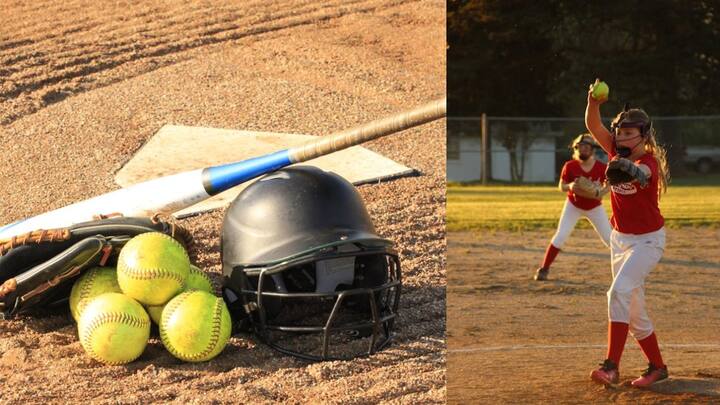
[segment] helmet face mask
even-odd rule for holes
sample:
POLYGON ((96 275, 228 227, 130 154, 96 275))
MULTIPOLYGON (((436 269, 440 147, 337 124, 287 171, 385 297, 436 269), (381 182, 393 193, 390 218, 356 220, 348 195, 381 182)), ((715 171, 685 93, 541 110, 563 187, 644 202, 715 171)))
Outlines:
POLYGON ((236 201, 244 206, 238 210, 229 209, 223 229, 223 271, 225 278, 223 293, 234 320, 250 330, 263 342, 280 352, 313 361, 353 358, 374 353, 389 344, 398 310, 401 285, 400 262, 391 242, 377 236, 357 192, 349 182, 331 173, 295 167, 284 170, 290 173, 286 180, 297 179, 296 185, 277 183, 262 193, 272 193, 273 201, 282 201, 272 208, 287 211, 280 216, 295 218, 306 227, 288 235, 284 224, 275 227, 270 223, 265 233, 275 245, 270 252, 282 252, 274 256, 267 254, 259 260, 246 260, 259 257, 257 253, 235 245, 257 235, 252 225, 239 223, 243 214, 265 204, 264 198, 247 198, 257 191, 248 187, 250 194, 241 193, 236 201), (298 205, 290 198, 278 198, 278 193, 294 197, 299 190, 296 186, 302 188, 337 188, 336 192, 309 195, 298 205), (327 213, 323 218, 304 218, 308 215, 316 216, 319 208, 327 213), (233 232, 226 238, 226 232, 233 232))
POLYGON ((309 360, 347 359, 374 353, 389 343, 393 324, 397 314, 401 284, 400 265, 397 255, 392 251, 371 249, 367 250, 332 254, 331 259, 320 257, 308 257, 274 266, 238 272, 244 279, 245 288, 238 292, 245 308, 249 310, 249 321, 253 330, 263 342, 284 353, 309 360), (335 280, 327 281, 323 262, 335 261, 350 259, 354 268, 350 284, 340 282, 334 291, 322 291, 321 286, 332 284, 335 280))

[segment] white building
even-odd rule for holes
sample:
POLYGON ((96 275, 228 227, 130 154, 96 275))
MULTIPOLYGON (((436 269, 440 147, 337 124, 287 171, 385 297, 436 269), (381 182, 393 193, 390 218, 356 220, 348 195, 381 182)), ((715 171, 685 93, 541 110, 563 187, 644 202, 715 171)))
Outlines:
MULTIPOLYGON (((482 152, 480 135, 474 136, 451 136, 448 131, 448 144, 447 177, 448 181, 459 182, 479 181, 482 176, 482 152)), ((546 182, 554 182, 556 178, 556 153, 555 138, 563 134, 553 133, 547 133, 531 140, 527 150, 518 152, 518 166, 523 165, 521 182, 533 183, 546 182)), ((492 180, 512 181, 510 151, 495 139, 491 138, 490 156, 491 167, 490 171, 492 180)))

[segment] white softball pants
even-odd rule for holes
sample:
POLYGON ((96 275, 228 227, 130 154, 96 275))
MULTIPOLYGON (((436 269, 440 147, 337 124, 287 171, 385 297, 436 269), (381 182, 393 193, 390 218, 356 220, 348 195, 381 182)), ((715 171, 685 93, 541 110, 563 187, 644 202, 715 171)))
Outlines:
POLYGON ((579 219, 583 217, 587 218, 590 222, 606 247, 610 247, 610 234, 612 230, 606 213, 602 205, 589 210, 584 210, 579 208, 574 205, 566 198, 560 218, 557 230, 550 243, 560 250, 574 229, 579 219))
POLYGON ((641 235, 625 234, 613 230, 611 234, 611 258, 613 282, 607 293, 608 299, 609 319, 612 321, 628 323, 630 334, 639 341, 653 333, 653 326, 649 318, 645 307, 644 284, 647 276, 660 260, 664 252, 665 242, 665 228, 657 231, 641 235))

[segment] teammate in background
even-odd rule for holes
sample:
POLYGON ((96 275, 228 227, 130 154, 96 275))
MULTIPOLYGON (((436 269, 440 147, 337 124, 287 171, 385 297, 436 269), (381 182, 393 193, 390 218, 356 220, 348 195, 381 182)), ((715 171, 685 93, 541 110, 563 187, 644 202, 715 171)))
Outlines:
POLYGON ((563 192, 567 192, 567 197, 560 218, 557 230, 546 250, 541 267, 537 269, 534 278, 539 281, 546 280, 552 263, 575 227, 579 219, 584 217, 588 219, 606 247, 609 247, 609 241, 611 229, 607 216, 601 202, 603 196, 609 191, 609 187, 605 185, 605 164, 596 160, 594 154, 594 150, 597 145, 590 134, 581 134, 576 137, 570 146, 573 151, 573 158, 565 163, 562 170, 559 183, 559 189, 563 192), (595 191, 590 191, 581 187, 578 179, 583 176, 595 184, 595 191))
POLYGON ((666 191, 669 173, 664 149, 656 144, 655 133, 649 116, 642 109, 629 109, 627 105, 613 120, 610 132, 602 125, 599 106, 606 100, 598 101, 592 98, 592 84, 588 93, 585 122, 589 131, 608 154, 612 165, 619 164, 633 179, 629 182, 611 185, 612 227, 610 247, 613 282, 607 293, 609 310, 607 358, 600 367, 591 373, 591 379, 601 384, 614 384, 619 382, 619 365, 628 332, 636 339, 649 363, 642 376, 632 381, 633 386, 643 388, 668 377, 668 372, 661 355, 653 326, 647 314, 644 296, 644 285, 646 277, 659 261, 664 251, 665 243, 664 219, 660 212, 658 203, 661 193, 666 191))

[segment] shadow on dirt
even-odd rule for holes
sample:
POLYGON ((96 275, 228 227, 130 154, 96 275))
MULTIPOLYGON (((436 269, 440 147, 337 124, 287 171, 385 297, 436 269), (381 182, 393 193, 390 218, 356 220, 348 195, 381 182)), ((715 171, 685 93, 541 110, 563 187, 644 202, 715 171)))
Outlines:
POLYGON ((682 394, 687 393, 715 397, 720 401, 720 379, 707 377, 671 377, 666 380, 657 383, 652 386, 651 391, 666 394, 682 394))

